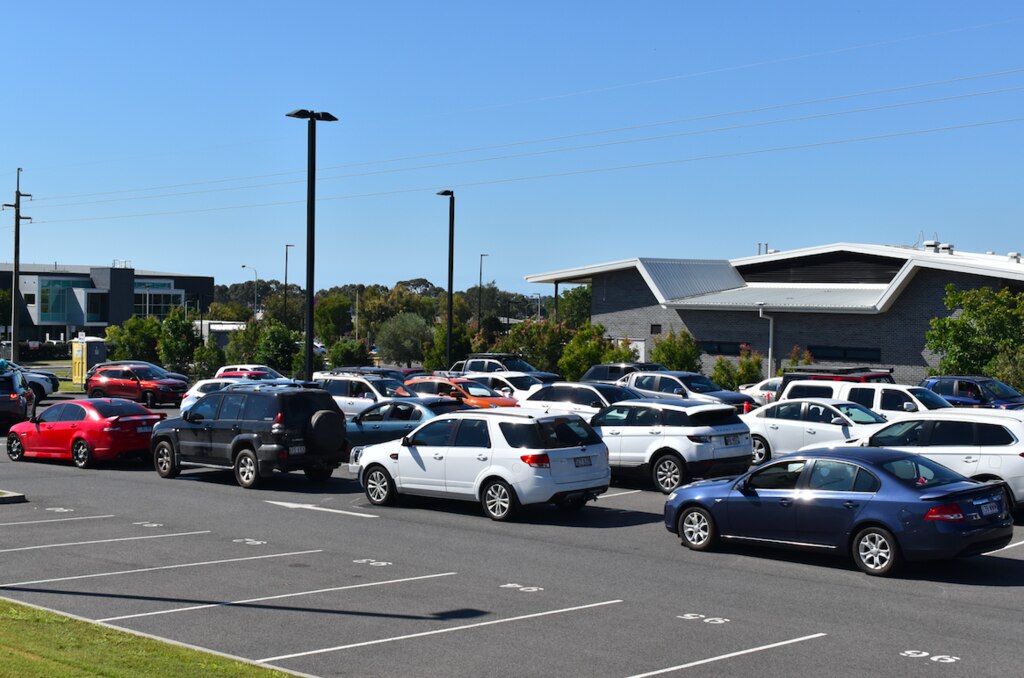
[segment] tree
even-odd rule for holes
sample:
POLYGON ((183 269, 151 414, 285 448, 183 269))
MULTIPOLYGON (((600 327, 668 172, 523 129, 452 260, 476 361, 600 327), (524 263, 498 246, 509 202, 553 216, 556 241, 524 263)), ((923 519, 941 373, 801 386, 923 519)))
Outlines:
POLYGON ((431 329, 425 320, 419 315, 415 313, 406 312, 401 313, 382 323, 376 334, 376 344, 383 359, 394 364, 404 364, 410 368, 412 361, 422 361, 424 353, 424 345, 431 337, 431 329))
MULTIPOLYGON (((288 372, 298 378, 312 377, 312 375, 305 375, 305 347, 304 342, 301 342, 293 356, 291 364, 291 370, 278 370, 284 372, 288 372)), ((314 373, 321 370, 325 369, 325 357, 323 354, 314 352, 311 362, 311 368, 314 373)))
POLYGON ((235 302, 214 302, 209 305, 207 315, 212 319, 226 321, 244 322, 252 319, 252 312, 250 308, 243 304, 235 302))
POLYGON ((369 351, 365 343, 351 339, 341 339, 330 347, 327 357, 332 367, 351 366, 360 366, 369 365, 371 362, 369 351))
POLYGON ((699 372, 701 368, 700 356, 701 352, 694 337, 687 330, 681 330, 677 335, 671 328, 664 338, 655 340, 651 353, 651 360, 664 365, 672 370, 699 372))
POLYGON ((261 329, 256 347, 254 362, 268 366, 284 374, 292 371, 293 359, 298 350, 299 334, 287 329, 282 323, 271 321, 264 324, 261 329))
POLYGON ((260 299, 264 320, 274 320, 280 322, 290 329, 299 329, 303 324, 305 309, 305 302, 302 289, 294 285, 288 285, 287 309, 285 305, 285 299, 282 286, 280 292, 273 292, 260 299))
POLYGON ((346 297, 340 294, 333 294, 317 298, 313 313, 314 319, 315 336, 326 345, 333 345, 338 339, 352 330, 351 310, 352 306, 351 301, 346 297))
POLYGON ((106 340, 108 348, 108 358, 112 360, 141 360, 151 362, 159 362, 158 347, 161 328, 161 322, 154 316, 141 317, 133 315, 121 326, 111 325, 106 328, 106 340))
POLYGON ((224 352, 219 346, 215 338, 212 334, 208 339, 205 345, 201 344, 194 351, 192 360, 193 364, 191 375, 195 380, 205 379, 213 377, 219 367, 225 365, 226 361, 224 352))
POLYGON ((559 302, 559 319, 572 328, 579 328, 591 322, 591 308, 592 294, 590 285, 581 285, 562 292, 559 302))
POLYGON ((576 381, 593 365, 603 362, 602 358, 612 347, 611 342, 604 336, 605 328, 599 324, 595 325, 587 324, 577 330, 572 338, 566 345, 561 357, 557 363, 558 372, 567 380, 576 381))
MULTIPOLYGON (((447 370, 452 366, 447 363, 446 354, 446 339, 447 333, 446 324, 442 319, 442 322, 435 324, 432 339, 424 348, 423 366, 424 370, 447 370)), ((466 323, 462 322, 453 322, 451 358, 452 362, 465 359, 471 350, 471 342, 466 323)))
POLYGON ((744 345, 741 348, 741 354, 738 362, 736 376, 737 385, 759 382, 763 376, 763 362, 762 357, 759 353, 751 351, 750 346, 744 345))
POLYGON ((715 361, 711 380, 723 388, 731 390, 736 388, 737 384, 737 368, 730 360, 723 356, 719 356, 715 361))
POLYGON ((257 347, 260 334, 259 323, 250 320, 243 329, 235 331, 230 335, 228 343, 225 349, 225 360, 229 363, 257 363, 256 357, 257 347))
POLYGON ((188 371, 196 349, 200 344, 200 339, 193 324, 186 317, 184 307, 175 307, 161 323, 158 344, 158 352, 161 364, 168 370, 183 373, 188 371))
POLYGON ((1015 293, 1006 288, 994 291, 989 287, 959 291, 951 284, 945 288, 944 304, 953 314, 947 317, 932 319, 925 337, 926 348, 940 355, 938 373, 943 374, 993 374, 993 362, 999 357, 1000 366, 1005 369, 1008 360, 1024 342, 1024 293, 1015 293))
POLYGON ((613 343, 612 347, 602 355, 601 362, 604 363, 635 362, 639 357, 637 349, 632 346, 628 341, 623 341, 617 344, 613 343))
POLYGON ((564 348, 571 338, 571 331, 562 323, 557 323, 547 320, 540 321, 526 320, 511 328, 509 334, 497 343, 497 351, 520 354, 525 360, 541 371, 556 371, 564 348))

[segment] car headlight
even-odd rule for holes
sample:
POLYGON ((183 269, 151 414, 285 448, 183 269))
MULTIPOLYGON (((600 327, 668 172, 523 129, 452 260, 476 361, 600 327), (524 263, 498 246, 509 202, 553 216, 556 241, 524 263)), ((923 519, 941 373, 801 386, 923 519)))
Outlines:
POLYGON ((157 385, 157 390, 167 391, 171 389, 171 387, 166 385, 157 385))

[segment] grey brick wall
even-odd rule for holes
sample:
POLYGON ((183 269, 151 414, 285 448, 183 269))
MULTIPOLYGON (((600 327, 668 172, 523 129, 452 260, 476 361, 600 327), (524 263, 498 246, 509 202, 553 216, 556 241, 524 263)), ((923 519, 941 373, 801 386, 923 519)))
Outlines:
MULTIPOLYGON (((934 270, 920 269, 888 311, 881 314, 799 313, 771 312, 775 319, 775 366, 782 365, 793 347, 823 346, 877 348, 882 352, 878 367, 895 367, 894 377, 898 383, 917 384, 939 361, 924 349, 925 335, 931 318, 949 315, 943 303, 945 285, 951 283, 962 289, 1002 286, 1000 279, 934 270)), ((698 341, 746 343, 767 359, 769 322, 753 311, 678 311, 662 309, 638 271, 631 269, 594 277, 592 291, 592 322, 604 325, 609 336, 645 338, 648 354, 656 338, 649 333, 651 324, 662 324, 663 331, 687 329, 698 341)), ((703 355, 704 373, 710 374, 717 356, 703 355)), ((854 363, 823 363, 819 364, 850 365, 854 363)))

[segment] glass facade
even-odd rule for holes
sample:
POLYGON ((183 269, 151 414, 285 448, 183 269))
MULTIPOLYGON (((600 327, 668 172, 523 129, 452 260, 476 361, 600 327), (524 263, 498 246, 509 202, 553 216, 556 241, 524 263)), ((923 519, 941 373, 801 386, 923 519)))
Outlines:
POLYGON ((67 289, 72 288, 88 288, 92 287, 91 281, 62 278, 47 278, 39 277, 39 323, 67 323, 68 298, 67 289))
POLYGON ((133 314, 141 317, 154 316, 161 320, 167 317, 172 309, 177 306, 184 306, 184 292, 173 291, 173 281, 166 280, 136 279, 134 286, 134 303, 133 314))

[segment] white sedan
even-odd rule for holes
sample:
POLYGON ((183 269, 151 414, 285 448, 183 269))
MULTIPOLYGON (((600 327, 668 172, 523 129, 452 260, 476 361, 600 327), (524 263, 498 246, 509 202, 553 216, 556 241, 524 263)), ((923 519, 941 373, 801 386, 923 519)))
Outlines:
POLYGON ((755 464, 760 464, 776 456, 796 451, 808 446, 820 446, 842 442, 872 434, 887 423, 886 419, 857 403, 837 399, 815 398, 781 400, 739 417, 750 429, 753 448, 753 460, 755 464))
POLYGON ((778 399, 782 383, 782 377, 773 377, 754 384, 745 384, 738 387, 738 391, 753 398, 760 405, 765 405, 778 399))
POLYGON ((182 415, 190 409, 194 403, 205 395, 222 389, 229 384, 236 383, 244 380, 238 377, 230 377, 226 378, 216 378, 200 380, 193 385, 184 395, 180 405, 180 410, 182 415))

